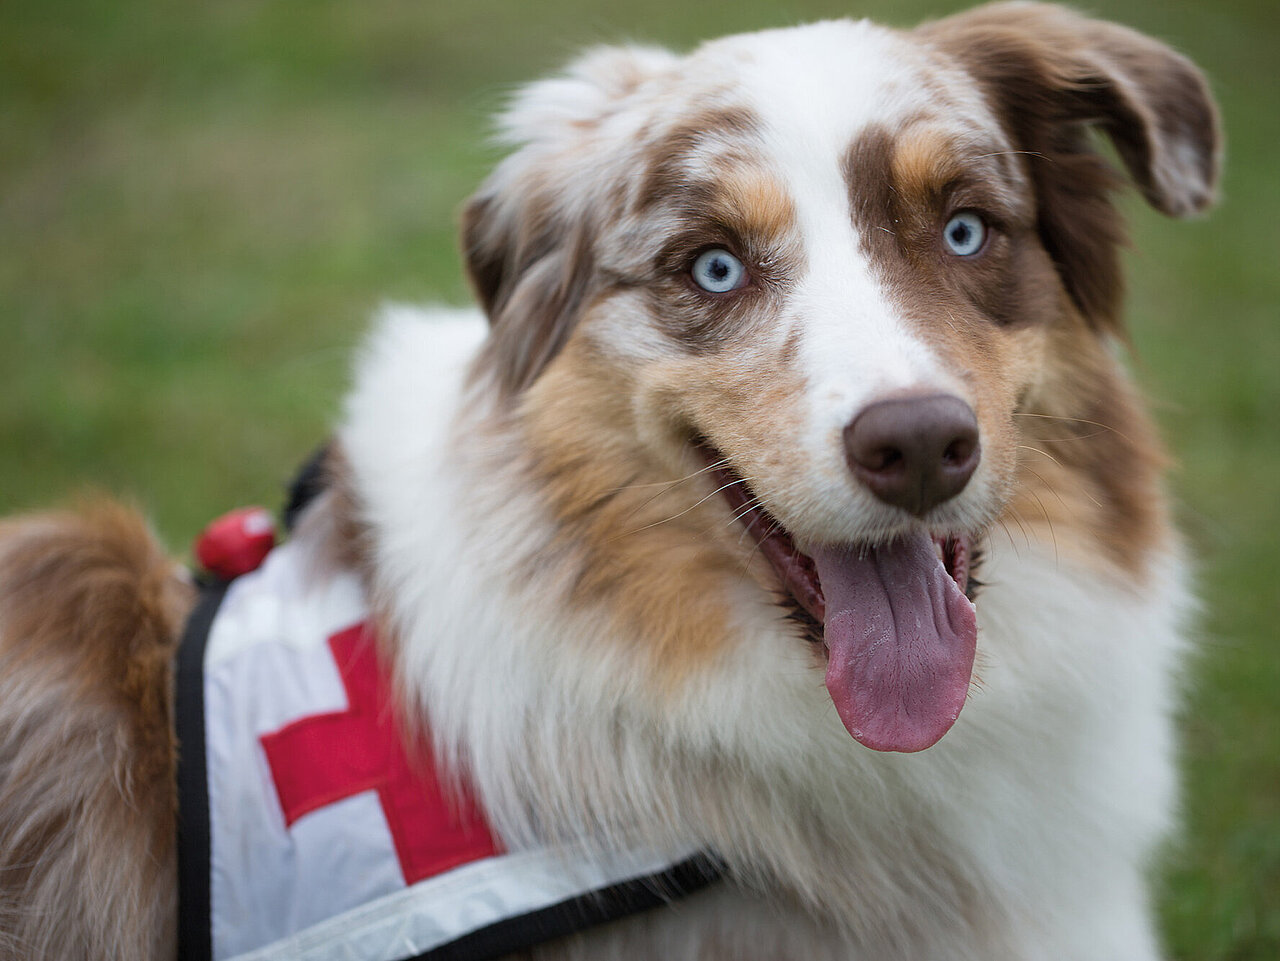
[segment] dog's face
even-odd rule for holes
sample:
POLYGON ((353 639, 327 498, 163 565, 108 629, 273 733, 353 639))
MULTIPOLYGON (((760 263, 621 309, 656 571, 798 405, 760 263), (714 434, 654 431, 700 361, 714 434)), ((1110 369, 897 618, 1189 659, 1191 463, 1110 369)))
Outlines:
MULTIPOLYGON (((1088 141, 1087 124, 1100 124, 1150 201, 1170 214, 1191 213, 1209 204, 1216 175, 1216 121, 1202 79, 1184 59, 1133 32, 1034 4, 989 7, 906 34, 851 21, 727 38, 682 59, 650 50, 605 50, 586 58, 569 76, 529 87, 508 115, 508 135, 519 145, 467 209, 468 265, 494 327, 478 375, 491 377, 525 430, 557 521, 584 553, 582 578, 601 591, 602 565, 636 593, 636 565, 670 566, 649 600, 672 605, 712 570, 736 585, 748 569, 758 590, 794 614, 783 633, 821 639, 827 688, 849 732, 872 748, 915 751, 933 744, 954 723, 968 691, 977 641, 970 567, 986 533, 1027 489, 1028 417, 1084 421, 1108 403, 1113 432, 1136 417, 1110 360, 1107 339, 1118 331, 1117 219, 1106 197, 1114 179, 1088 141)), ((1035 471, 1051 497, 1057 472, 1103 496, 1107 466, 1066 453, 1035 471)), ((1152 456, 1130 437, 1109 469, 1144 472, 1152 456)))

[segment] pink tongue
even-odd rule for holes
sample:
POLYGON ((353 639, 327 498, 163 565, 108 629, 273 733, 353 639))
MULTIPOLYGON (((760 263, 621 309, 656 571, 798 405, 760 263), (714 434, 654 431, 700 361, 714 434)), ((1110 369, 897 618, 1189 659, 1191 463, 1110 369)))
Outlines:
POLYGON ((976 646, 976 610, 935 555, 932 539, 922 532, 875 549, 819 549, 812 553, 825 601, 825 641, 828 651, 826 685, 842 721, 853 737, 869 748, 882 751, 915 752, 932 746, 952 727, 964 703, 970 682, 976 646))

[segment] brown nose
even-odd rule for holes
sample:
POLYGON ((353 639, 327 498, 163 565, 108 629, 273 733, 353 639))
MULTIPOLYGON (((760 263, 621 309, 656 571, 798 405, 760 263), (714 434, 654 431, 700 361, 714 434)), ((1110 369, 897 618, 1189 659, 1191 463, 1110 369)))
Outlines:
POLYGON ((852 471, 879 499, 919 516, 956 495, 966 486, 980 460, 979 430, 974 412, 967 402, 951 394, 892 398, 876 402, 863 409, 843 431, 846 459, 852 471))

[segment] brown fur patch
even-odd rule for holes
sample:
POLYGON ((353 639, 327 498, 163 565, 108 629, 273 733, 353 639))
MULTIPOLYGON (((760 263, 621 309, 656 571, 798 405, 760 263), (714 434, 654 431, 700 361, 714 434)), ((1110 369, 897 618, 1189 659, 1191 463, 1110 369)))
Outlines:
POLYGON ((723 649, 730 617, 720 589, 725 577, 739 573, 708 525, 712 509, 696 507, 703 485, 645 461, 634 447, 627 391, 611 380, 609 369, 577 354, 591 349, 575 339, 528 395, 522 408, 529 431, 530 470, 552 509, 557 531, 540 577, 559 567, 568 604, 608 616, 615 636, 643 638, 654 670, 671 679, 680 678, 723 649))
POLYGON ((493 329, 477 365, 495 374, 500 388, 512 396, 524 390, 563 346, 576 322, 595 273, 590 238, 595 229, 594 223, 566 219, 556 207, 553 188, 539 189, 532 183, 524 185, 516 210, 507 210, 494 196, 478 195, 469 202, 463 214, 464 255, 473 284, 493 329))
POLYGON ((1087 562, 1106 561, 1141 583, 1153 549, 1166 546, 1170 533, 1168 506, 1159 480, 1168 462, 1138 396, 1117 362, 1081 320, 1073 329, 1066 325, 1052 331, 1045 374, 1015 416, 1019 436, 1018 481, 1005 524, 1016 540, 1020 527, 1039 528, 1041 538, 1064 554, 1087 562))
POLYGON ((749 157, 750 151, 746 149, 759 130, 759 119, 745 107, 730 108, 720 107, 690 116, 669 132, 654 137, 642 159, 634 209, 639 213, 661 203, 673 192, 687 186, 692 179, 688 161, 702 151, 713 151, 722 157, 749 157))
MULTIPOLYGON (((712 181, 692 180, 673 190, 666 199, 671 216, 669 225, 664 221, 664 231, 670 234, 658 253, 656 265, 659 271, 686 270, 692 255, 710 247, 724 246, 743 258, 770 263, 768 275, 794 274, 795 265, 790 257, 778 263, 769 259, 785 241, 795 241, 796 219, 794 204, 783 186, 755 165, 727 165, 716 170, 712 181)), ((757 279, 764 279, 757 268, 757 279)))
POLYGON ((726 172, 721 181, 716 203, 722 211, 711 210, 708 215, 725 221, 741 236, 756 239, 756 243, 775 242, 778 238, 787 236, 796 229, 796 215, 791 197, 775 179, 755 169, 744 168, 726 172))
POLYGON ((896 131, 883 127, 870 127, 855 140, 845 157, 845 176, 849 186, 854 219, 862 237, 862 247, 889 289, 907 297, 913 289, 936 316, 950 304, 952 317, 966 305, 981 311, 988 320, 1004 326, 1040 322, 1052 304, 1031 293, 1043 288, 1043 271, 1027 259, 1043 253, 1026 243, 1034 221, 1032 201, 1020 191, 997 141, 956 137, 926 123, 917 123, 896 131), (950 215, 967 208, 980 212, 990 228, 986 251, 969 258, 958 258, 943 247, 943 232, 950 215))
POLYGON ((893 144, 891 166, 892 183, 908 203, 923 204, 929 203, 951 183, 964 172, 955 138, 924 124, 909 125, 893 144))
POLYGON ((48 514, 0 524, 0 959, 172 958, 175 939, 175 745, 171 730, 172 693, 171 662, 181 624, 194 596, 134 513, 113 503, 97 503, 76 514, 48 514))
POLYGON ((663 684, 674 686, 733 647, 735 614, 724 584, 746 580, 766 592, 778 589, 772 570, 732 520, 700 460, 687 446, 689 425, 695 422, 718 435, 712 440, 771 457, 777 445, 765 442, 771 432, 796 428, 776 423, 797 383, 761 365, 744 365, 741 354, 677 356, 646 373, 647 383, 641 387, 599 355, 586 337, 575 337, 527 394, 520 411, 531 460, 523 470, 542 493, 553 514, 556 532, 547 549, 539 552, 538 579, 559 585, 568 604, 609 620, 612 635, 644 641, 639 652, 663 684), (647 419, 646 432, 662 429, 669 434, 668 449, 687 452, 674 463, 658 462, 636 445, 637 415, 647 419), (638 394, 646 398, 643 413, 633 407, 638 394), (750 419, 739 416, 745 408, 757 412, 750 419), (704 391, 690 391, 690 384, 705 384, 704 391), (744 431, 755 432, 750 439, 733 436, 744 431))

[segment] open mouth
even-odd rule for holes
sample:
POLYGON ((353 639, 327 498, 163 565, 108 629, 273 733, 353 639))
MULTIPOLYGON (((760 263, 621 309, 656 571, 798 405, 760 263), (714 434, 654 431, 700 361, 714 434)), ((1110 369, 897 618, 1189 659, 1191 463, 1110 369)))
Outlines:
POLYGON ((874 750, 912 752, 932 746, 953 726, 967 697, 976 649, 976 613, 969 593, 977 586, 971 575, 971 538, 961 532, 938 538, 920 528, 883 543, 818 545, 805 554, 719 453, 704 447, 711 473, 730 507, 770 563, 801 618, 822 641, 827 655, 826 685, 844 725, 855 739, 874 750))

